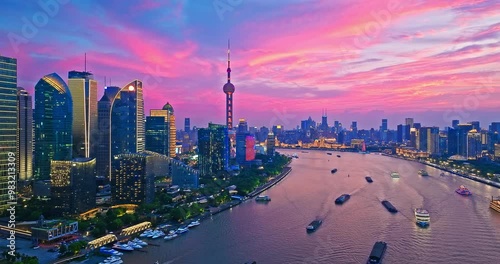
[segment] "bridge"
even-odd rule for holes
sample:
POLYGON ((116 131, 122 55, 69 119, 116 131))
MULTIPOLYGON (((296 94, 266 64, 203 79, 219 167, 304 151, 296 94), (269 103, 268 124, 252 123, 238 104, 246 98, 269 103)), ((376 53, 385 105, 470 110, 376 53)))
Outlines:
POLYGON ((151 228, 151 222, 143 222, 127 228, 124 228, 120 233, 121 236, 126 236, 151 228))
POLYGON ((113 234, 109 234, 91 241, 87 244, 87 247, 91 249, 93 249, 98 248, 107 244, 118 240, 116 236, 113 234))

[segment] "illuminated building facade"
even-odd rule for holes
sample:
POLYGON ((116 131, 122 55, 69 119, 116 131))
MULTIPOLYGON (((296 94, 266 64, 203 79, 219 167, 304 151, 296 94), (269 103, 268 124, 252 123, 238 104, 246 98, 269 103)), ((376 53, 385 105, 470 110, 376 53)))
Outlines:
POLYGON ((266 143, 267 151, 267 155, 274 156, 275 152, 275 147, 276 141, 274 133, 270 132, 267 137, 267 145, 266 143))
POLYGON ((96 168, 98 176, 105 176, 109 178, 110 173, 109 169, 110 163, 110 151, 111 147, 110 143, 111 121, 110 111, 113 102, 116 95, 121 89, 120 87, 113 86, 105 87, 104 93, 102 97, 98 103, 98 134, 95 138, 97 142, 94 143, 97 145, 96 154, 96 168))
POLYGON ((204 177, 213 176, 218 172, 227 169, 229 160, 229 144, 228 131, 227 126, 209 123, 208 128, 202 128, 198 130, 198 163, 200 172, 200 176, 204 177))
POLYGON ((154 199, 154 186, 155 174, 151 171, 155 168, 152 159, 153 155, 146 153, 133 153, 131 154, 121 154, 113 156, 112 169, 111 186, 113 201, 116 204, 130 203, 134 204, 151 203, 154 199))
POLYGON ((161 118, 150 118, 150 128, 149 132, 150 134, 151 144, 147 143, 149 148, 148 150, 157 152, 158 151, 152 150, 155 148, 162 151, 157 153, 160 153, 172 157, 176 157, 176 131, 174 110, 171 104, 167 102, 162 109, 150 109, 150 117, 162 117, 164 122, 165 126, 159 124, 161 118), (162 146, 153 146, 155 140, 157 144, 162 144, 162 146))
POLYGON ((16 142, 17 134, 16 130, 17 126, 17 59, 0 56, 0 108, 1 112, 0 119, 0 160, 1 164, 0 169, 0 213, 8 207, 7 203, 10 199, 8 187, 9 176, 16 176, 16 173, 11 171, 15 169, 15 164, 10 159, 10 163, 14 165, 13 167, 9 166, 9 157, 16 154, 16 142), (8 168, 12 168, 10 172, 8 168))
POLYGON ((34 112, 35 134, 34 167, 34 180, 50 180, 51 160, 70 161, 72 158, 72 110, 73 110, 71 93, 68 87, 59 75, 52 73, 41 78, 35 87, 35 108, 34 112))
POLYGON ((482 149, 481 134, 475 129, 471 129, 467 134, 467 140, 466 144, 467 146, 467 153, 466 158, 469 159, 476 159, 480 157, 481 155, 482 149))
POLYGON ((437 127, 422 127, 417 130, 416 145, 416 149, 421 151, 425 151, 431 155, 438 155, 440 154, 439 133, 439 128, 437 127))
POLYGON ((97 131, 98 114, 97 109, 97 82, 91 73, 87 72, 70 71, 68 74, 68 86, 70 90, 73 101, 73 123, 72 127, 73 135, 73 157, 89 157, 94 156, 96 145, 96 143, 90 141, 95 138, 97 131))
POLYGON ((17 165, 17 170, 18 175, 17 179, 20 181, 28 181, 32 179, 33 173, 33 119, 32 100, 32 96, 28 94, 28 92, 22 88, 18 88, 17 95, 17 105, 18 109, 17 118, 17 165))
POLYGON ((87 211, 95 207, 96 203, 96 158, 77 158, 70 161, 63 161, 51 160, 51 173, 50 177, 51 183, 51 197, 54 202, 54 208, 57 212, 65 214, 76 214, 87 211))
POLYGON ((111 122, 110 139, 110 162, 112 162, 111 157, 124 153, 137 153, 145 150, 144 108, 143 93, 142 82, 138 80, 135 80, 124 86, 116 95, 111 105, 110 114, 111 122))

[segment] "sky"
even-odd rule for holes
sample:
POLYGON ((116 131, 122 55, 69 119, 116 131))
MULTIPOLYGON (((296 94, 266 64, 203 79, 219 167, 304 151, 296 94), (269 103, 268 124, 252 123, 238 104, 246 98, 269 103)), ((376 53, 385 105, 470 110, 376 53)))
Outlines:
POLYGON ((69 70, 84 70, 84 54, 87 54, 87 70, 92 72, 99 83, 99 99, 103 94, 105 77, 108 85, 122 86, 135 79, 143 80, 145 108, 149 116, 149 109, 159 109, 168 101, 174 106, 178 128, 182 128, 184 117, 190 117, 192 126, 206 127, 208 122, 225 124, 225 96, 221 88, 226 83, 227 43, 231 39, 231 79, 236 88, 234 96, 234 119, 245 118, 251 126, 283 125, 287 129, 294 128, 310 116, 318 122, 326 110, 329 124, 338 119, 347 128, 353 120, 358 122, 358 128, 379 128, 382 118, 387 118, 390 130, 410 116, 423 125, 449 126, 454 118, 464 122, 478 120, 484 128, 492 121, 500 121, 500 0, 411 0, 356 0, 314 1, 292 0, 273 1, 263 0, 231 0, 169 1, 149 0, 127 1, 114 0, 102 1, 50 0, 30 1, 2 0, 2 14, 0 18, 0 55, 18 58, 18 84, 32 93, 35 85, 43 75, 55 72, 66 80, 69 70))

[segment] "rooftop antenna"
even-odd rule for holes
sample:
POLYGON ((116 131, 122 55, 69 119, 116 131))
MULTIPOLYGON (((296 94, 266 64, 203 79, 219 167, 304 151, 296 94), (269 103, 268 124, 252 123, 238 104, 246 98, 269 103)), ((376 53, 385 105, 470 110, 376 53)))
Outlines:
POLYGON ((106 76, 104 76, 104 85, 106 88, 106 76))
POLYGON ((84 67, 84 72, 88 72, 86 70, 86 52, 85 54, 84 67))

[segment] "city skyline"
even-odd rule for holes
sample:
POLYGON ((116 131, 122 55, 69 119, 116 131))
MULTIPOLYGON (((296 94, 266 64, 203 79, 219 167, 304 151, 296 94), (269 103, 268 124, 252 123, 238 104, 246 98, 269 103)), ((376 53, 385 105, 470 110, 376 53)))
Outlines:
POLYGON ((235 102, 234 120, 245 117, 251 126, 284 125, 286 129, 294 128, 310 115, 316 120, 320 119, 322 109, 327 108, 329 121, 338 120, 345 125, 357 120, 359 128, 378 127, 382 118, 388 118, 388 128, 393 129, 409 116, 427 125, 448 126, 453 118, 464 122, 478 120, 485 124, 495 121, 495 98, 499 96, 498 81, 500 55, 498 39, 499 3, 495 1, 460 1, 449 4, 442 2, 407 3, 395 1, 380 1, 347 5, 343 2, 310 4, 300 1, 274 3, 238 1, 228 2, 175 2, 163 5, 155 1, 146 1, 133 7, 118 5, 112 1, 104 3, 62 1, 48 9, 37 4, 9 1, 5 4, 11 11, 0 19, 3 23, 0 32, 5 41, 0 42, 1 55, 18 59, 18 85, 24 87, 31 95, 37 81, 51 71, 63 76, 70 70, 84 70, 84 53, 87 53, 87 70, 92 72, 98 82, 98 99, 102 96, 105 76, 109 84, 121 87, 133 78, 144 81, 145 112, 160 108, 167 100, 175 107, 179 128, 184 117, 191 117, 191 125, 205 127, 208 122, 224 123, 224 97, 220 90, 225 81, 226 63, 226 40, 231 37, 233 56, 233 78, 239 87, 235 102), (78 23, 91 11, 97 14, 92 24, 78 23), (37 33, 26 34, 30 24, 37 33), (131 37, 142 41, 120 41, 131 37), (123 13, 129 14, 129 19, 123 19, 123 13))

